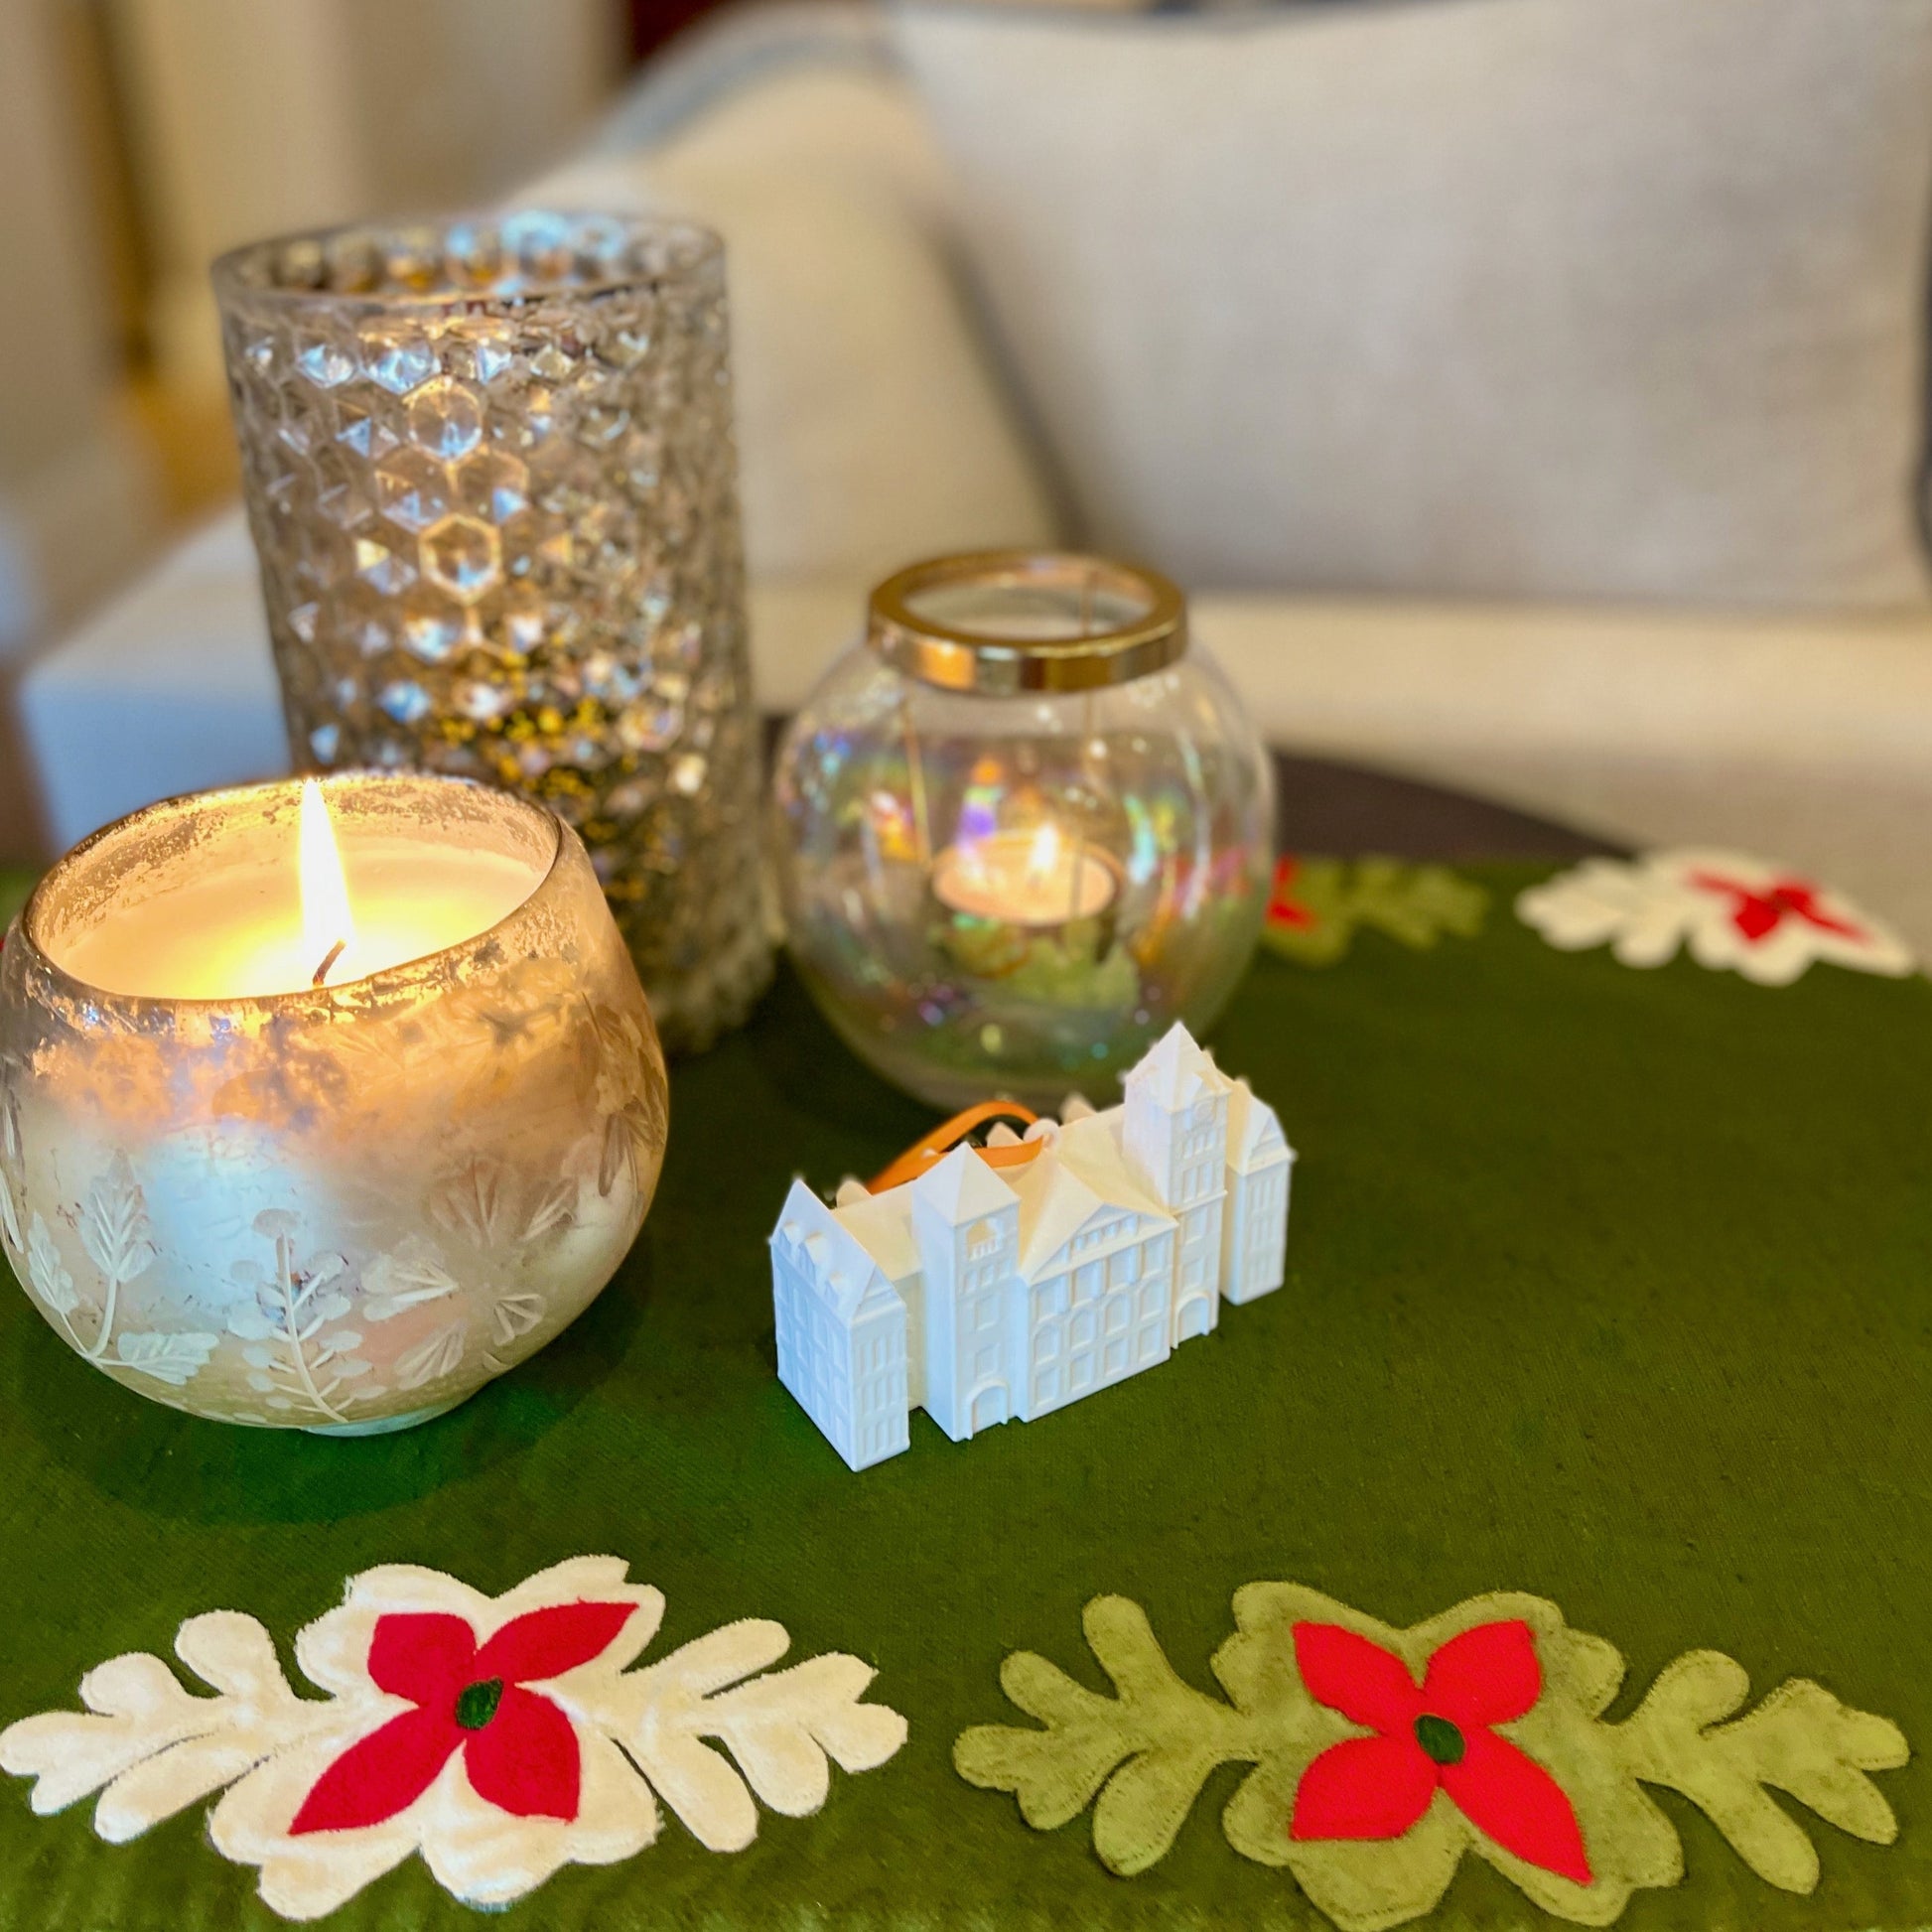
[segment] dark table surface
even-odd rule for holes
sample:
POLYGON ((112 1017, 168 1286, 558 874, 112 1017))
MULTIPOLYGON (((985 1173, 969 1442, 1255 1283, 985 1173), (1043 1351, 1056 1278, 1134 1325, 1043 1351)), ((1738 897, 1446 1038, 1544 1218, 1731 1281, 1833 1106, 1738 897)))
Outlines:
POLYGON ((1277 834, 1280 850, 1337 856, 1371 854, 1434 861, 1578 858, 1618 851, 1609 841, 1456 790, 1336 759, 1276 751, 1277 834))

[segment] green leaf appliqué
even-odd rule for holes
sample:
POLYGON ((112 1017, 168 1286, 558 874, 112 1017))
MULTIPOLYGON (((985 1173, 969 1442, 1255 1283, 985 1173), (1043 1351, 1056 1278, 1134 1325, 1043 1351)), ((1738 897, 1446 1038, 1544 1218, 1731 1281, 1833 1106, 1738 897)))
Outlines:
MULTIPOLYGON (((1224 1697, 1200 1692, 1174 1673, 1139 1605, 1121 1597, 1096 1597, 1082 1614, 1088 1644, 1116 1690, 1111 1698, 1087 1690, 1039 1655, 1012 1653, 1001 1668, 1002 1688, 1035 1725, 977 1725, 955 1740, 954 1765, 969 1783, 1013 1793, 1029 1826, 1055 1830, 1092 1804, 1094 1850, 1104 1864, 1124 1876, 1144 1871, 1167 1854, 1209 1774, 1224 1761, 1252 1766, 1221 1814, 1233 1849, 1258 1863, 1287 1866, 1313 1903, 1345 1932, 1378 1932, 1426 1913, 1440 1901, 1465 1852, 1494 1864, 1544 1910, 1581 1924, 1608 1925, 1638 1890, 1682 1881, 1684 1853, 1672 1824, 1641 1787, 1667 1785, 1700 1806, 1759 1877, 1788 1890, 1808 1893, 1819 1880, 1819 1857, 1807 1833, 1769 1794, 1778 1789, 1852 1835, 1882 1845, 1896 1838, 1896 1818, 1867 1773, 1904 1764, 1907 1742, 1889 1720, 1849 1709, 1815 1683, 1791 1679, 1739 1718, 1749 1688, 1742 1667, 1714 1651, 1691 1652, 1666 1668, 1629 1720, 1603 1721, 1623 1676, 1623 1660, 1605 1640, 1569 1628, 1556 1605, 1532 1596, 1490 1592, 1406 1630, 1394 1629, 1299 1585, 1257 1582, 1235 1592, 1235 1631, 1210 1660, 1224 1697), (1296 1663, 1297 1624, 1337 1624, 1393 1655, 1420 1687, 1436 1651, 1481 1624, 1519 1619, 1535 1646, 1534 1704, 1491 1731, 1561 1788, 1587 1848, 1587 1883, 1515 1855, 1458 1807, 1449 1782, 1407 1831, 1385 1838, 1293 1837, 1296 1791, 1316 1756, 1369 1732, 1309 1693, 1296 1663)), ((1456 1723, 1426 1709, 1408 1725, 1423 1758, 1451 1780, 1464 1764, 1470 1738, 1456 1723)))
POLYGON ((1338 860, 1306 860, 1286 856, 1280 863, 1263 932, 1264 942, 1280 955, 1309 966, 1334 965, 1348 954, 1358 929, 1371 928, 1413 950, 1432 949, 1445 934, 1471 939, 1480 932, 1490 897, 1484 889, 1442 866, 1416 866, 1385 858, 1366 858, 1351 865, 1338 860))

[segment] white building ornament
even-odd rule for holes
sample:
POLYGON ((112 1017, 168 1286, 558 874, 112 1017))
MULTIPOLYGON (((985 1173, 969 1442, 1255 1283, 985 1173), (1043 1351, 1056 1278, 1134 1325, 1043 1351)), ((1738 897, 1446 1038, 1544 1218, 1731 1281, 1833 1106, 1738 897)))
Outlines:
POLYGON ((956 1442, 1000 1422, 1034 1419, 1167 1359, 1176 1345, 1215 1326, 1220 1300, 1244 1304, 1281 1286, 1294 1158, 1275 1113, 1176 1025, 1125 1077, 1123 1104, 1102 1112, 1072 1101, 1062 1122, 1041 1121, 1027 1133, 1038 1152, 1015 1165, 994 1167, 974 1148, 958 1146, 915 1178, 875 1195, 848 1181, 832 1206, 795 1179, 770 1242, 779 1377, 852 1468, 862 1468, 907 1448, 909 1410, 920 1406, 956 1442))

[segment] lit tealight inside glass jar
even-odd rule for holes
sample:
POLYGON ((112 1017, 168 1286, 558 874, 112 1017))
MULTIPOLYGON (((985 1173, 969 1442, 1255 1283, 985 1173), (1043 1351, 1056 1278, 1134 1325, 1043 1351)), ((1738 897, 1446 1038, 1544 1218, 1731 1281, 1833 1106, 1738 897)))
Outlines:
POLYGON ((1272 862, 1272 787, 1265 753, 1225 679, 1188 637, 1182 596, 1155 572, 1093 557, 1004 551, 939 559, 903 571, 873 593, 867 641, 839 662, 793 720, 777 758, 773 810, 788 943, 802 976, 842 1038, 891 1080, 938 1104, 954 1106, 998 1091, 1050 1105, 1074 1086, 1099 1095, 1177 1018, 1198 1032, 1213 1021, 1246 967, 1262 922, 1272 862))
POLYGON ((663 1060, 641 989, 581 841, 544 807, 456 778, 350 772, 167 801, 106 828, 44 878, 0 952, 0 1246, 39 1311, 77 1354, 138 1393, 211 1419, 356 1435, 404 1426, 441 1413, 550 1340, 605 1287, 639 1229, 660 1169, 667 1117, 663 1060))

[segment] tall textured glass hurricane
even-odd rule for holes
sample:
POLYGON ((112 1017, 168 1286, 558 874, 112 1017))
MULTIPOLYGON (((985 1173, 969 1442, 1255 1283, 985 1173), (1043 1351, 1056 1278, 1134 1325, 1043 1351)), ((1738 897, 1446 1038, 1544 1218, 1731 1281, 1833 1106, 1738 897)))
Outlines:
POLYGON ((743 1017, 768 975, 757 857, 757 734, 750 700, 722 243, 692 225, 540 212, 281 238, 229 254, 214 269, 245 487, 294 756, 299 768, 414 766, 511 785, 550 806, 583 836, 669 1044, 694 1048, 743 1017))

